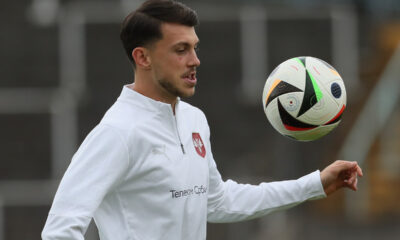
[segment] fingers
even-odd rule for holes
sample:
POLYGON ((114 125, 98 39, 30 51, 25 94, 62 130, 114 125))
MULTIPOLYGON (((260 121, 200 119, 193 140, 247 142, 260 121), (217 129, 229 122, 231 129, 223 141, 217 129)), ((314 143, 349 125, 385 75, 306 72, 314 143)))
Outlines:
POLYGON ((338 161, 334 162, 336 163, 337 170, 341 172, 343 179, 343 186, 344 186, 353 190, 353 191, 357 191, 358 187, 357 188, 358 180, 358 176, 362 177, 363 175, 362 169, 358 166, 357 162, 351 162, 338 160, 338 161))
POLYGON ((361 168, 357 165, 356 167, 350 170, 348 170, 348 178, 344 181, 346 186, 351 189, 355 191, 357 191, 358 187, 357 186, 358 180, 358 176, 361 176, 361 178, 363 174, 361 168))
POLYGON ((358 187, 357 186, 357 182, 358 182, 357 178, 355 179, 354 179, 352 183, 348 182, 346 185, 347 188, 349 188, 354 191, 357 191, 358 187))
POLYGON ((334 164, 335 164, 338 171, 340 172, 348 170, 349 172, 353 172, 353 171, 357 172, 357 175, 362 177, 363 175, 362 169, 359 167, 357 162, 353 161, 354 162, 340 160, 336 160, 334 164))
POLYGON ((336 160, 331 166, 333 171, 339 174, 340 173, 350 169, 355 168, 357 164, 356 162, 352 162, 340 160, 336 160))
POLYGON ((358 178, 358 174, 357 172, 353 172, 349 178, 344 180, 344 182, 345 186, 355 191, 358 189, 357 186, 358 180, 357 176, 358 178))
POLYGON ((355 191, 358 189, 358 176, 362 177, 363 175, 362 169, 358 165, 358 163, 354 161, 352 162, 348 161, 338 160, 333 163, 324 169, 321 173, 321 181, 325 191, 328 195, 333 192, 343 187, 349 188, 355 191))
POLYGON ((363 174, 362 170, 357 164, 357 169, 356 169, 359 177, 360 175, 362 178, 363 174))

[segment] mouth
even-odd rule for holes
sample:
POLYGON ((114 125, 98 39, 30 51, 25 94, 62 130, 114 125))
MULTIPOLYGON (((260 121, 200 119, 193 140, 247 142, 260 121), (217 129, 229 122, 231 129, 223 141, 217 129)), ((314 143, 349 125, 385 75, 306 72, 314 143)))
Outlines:
POLYGON ((197 83, 196 72, 197 71, 191 71, 189 72, 188 72, 183 75, 182 74, 182 79, 187 83, 192 86, 193 86, 197 83))

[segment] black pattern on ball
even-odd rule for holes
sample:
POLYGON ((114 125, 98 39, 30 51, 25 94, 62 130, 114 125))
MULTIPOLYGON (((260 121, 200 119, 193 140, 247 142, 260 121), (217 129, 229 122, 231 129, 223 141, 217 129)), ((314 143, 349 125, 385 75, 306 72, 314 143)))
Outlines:
POLYGON ((283 94, 293 92, 303 92, 300 89, 286 82, 282 81, 280 81, 278 85, 273 89, 267 100, 266 105, 266 106, 274 99, 278 97, 283 94))
POLYGON ((298 113, 297 117, 301 116, 303 114, 311 108, 317 103, 317 97, 311 80, 310 73, 307 69, 305 72, 305 86, 304 95, 301 107, 298 113))
POLYGON ((278 108, 279 114, 283 124, 285 125, 285 128, 295 128, 298 130, 303 130, 310 129, 318 127, 317 125, 314 125, 303 122, 295 118, 288 113, 283 106, 278 97, 278 108))

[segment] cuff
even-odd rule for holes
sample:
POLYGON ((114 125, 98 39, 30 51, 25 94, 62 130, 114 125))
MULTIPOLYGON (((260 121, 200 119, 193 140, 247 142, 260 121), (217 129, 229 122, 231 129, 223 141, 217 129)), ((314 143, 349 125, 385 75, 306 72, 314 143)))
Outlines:
POLYGON ((321 171, 317 170, 299 179, 300 183, 301 181, 302 186, 305 186, 305 190, 307 198, 307 200, 314 200, 324 198, 327 196, 323 188, 320 175, 320 172, 321 171))

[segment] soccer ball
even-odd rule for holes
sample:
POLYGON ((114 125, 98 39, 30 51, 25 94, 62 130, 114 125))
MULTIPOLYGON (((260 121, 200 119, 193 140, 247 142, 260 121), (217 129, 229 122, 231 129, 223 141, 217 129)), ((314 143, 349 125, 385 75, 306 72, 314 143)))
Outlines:
POLYGON ((340 122, 344 110, 346 106, 346 92, 343 80, 337 71, 330 65, 324 61, 317 58, 306 56, 308 57, 298 57, 287 60, 274 69, 266 81, 263 92, 262 99, 265 113, 270 123, 279 133, 290 138, 301 141, 310 141, 315 140, 331 132, 340 122))

